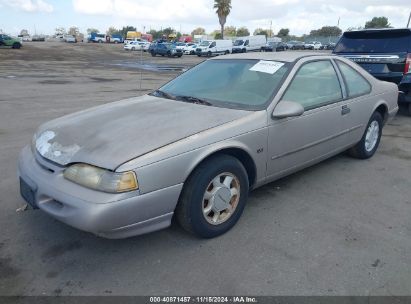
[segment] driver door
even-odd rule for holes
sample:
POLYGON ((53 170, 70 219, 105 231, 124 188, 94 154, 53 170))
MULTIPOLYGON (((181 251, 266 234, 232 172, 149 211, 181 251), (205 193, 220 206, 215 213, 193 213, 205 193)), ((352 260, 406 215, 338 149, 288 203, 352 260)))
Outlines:
POLYGON ((334 153, 342 147, 341 133, 343 129, 341 110, 343 97, 341 86, 333 64, 330 60, 312 60, 301 64, 290 83, 281 100, 297 102, 303 106, 305 111, 301 116, 278 119, 271 118, 269 128, 267 171, 267 179, 274 179, 283 176, 321 160, 334 153))

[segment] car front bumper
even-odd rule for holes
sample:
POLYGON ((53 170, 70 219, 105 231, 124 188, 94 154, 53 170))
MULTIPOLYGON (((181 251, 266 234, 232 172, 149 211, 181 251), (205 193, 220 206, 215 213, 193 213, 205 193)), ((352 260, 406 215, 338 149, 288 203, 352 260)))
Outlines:
POLYGON ((34 199, 34 206, 40 209, 58 220, 78 229, 85 231, 107 238, 125 238, 158 230, 168 227, 171 223, 172 216, 182 188, 183 183, 141 195, 136 191, 120 194, 113 194, 92 190, 70 182, 63 177, 63 169, 55 166, 33 154, 31 150, 27 145, 22 151, 19 159, 18 174, 21 179, 33 189, 34 199))

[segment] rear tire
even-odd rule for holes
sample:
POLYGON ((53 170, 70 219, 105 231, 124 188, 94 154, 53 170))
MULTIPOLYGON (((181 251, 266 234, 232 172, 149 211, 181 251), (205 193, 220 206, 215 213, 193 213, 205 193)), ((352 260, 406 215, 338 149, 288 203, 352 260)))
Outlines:
POLYGON ((157 54, 153 51, 150 52, 152 57, 155 57, 156 55, 157 54))
POLYGON ((361 159, 367 159, 372 157, 375 153, 378 148, 380 141, 382 133, 383 125, 383 118, 379 112, 374 112, 369 121, 362 138, 356 145, 348 150, 348 153, 353 157, 361 159))
POLYGON ((15 42, 12 46, 13 49, 20 49, 21 45, 21 44, 16 42, 16 44, 15 42))
POLYGON ((237 159, 228 155, 218 155, 210 158, 202 163, 194 170, 185 183, 180 199, 175 211, 177 222, 187 231, 193 233, 202 238, 211 238, 223 234, 232 228, 236 223, 240 217, 244 209, 248 195, 249 189, 249 183, 247 173, 241 162, 237 159))

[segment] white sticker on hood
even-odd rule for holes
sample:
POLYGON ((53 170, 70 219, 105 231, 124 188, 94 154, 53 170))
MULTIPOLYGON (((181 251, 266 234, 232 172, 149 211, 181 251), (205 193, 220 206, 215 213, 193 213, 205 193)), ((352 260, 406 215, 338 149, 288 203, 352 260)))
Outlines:
POLYGON ((45 131, 37 138, 36 143, 36 148, 39 153, 45 158, 62 165, 65 165, 69 163, 74 155, 76 153, 80 150, 79 146, 75 144, 67 146, 64 146, 57 142, 49 142, 56 137, 55 132, 51 131, 45 131))
POLYGON ((285 63, 273 61, 266 61, 262 60, 260 61, 252 67, 251 66, 250 71, 254 71, 261 72, 265 73, 272 74, 276 73, 284 64, 285 63))

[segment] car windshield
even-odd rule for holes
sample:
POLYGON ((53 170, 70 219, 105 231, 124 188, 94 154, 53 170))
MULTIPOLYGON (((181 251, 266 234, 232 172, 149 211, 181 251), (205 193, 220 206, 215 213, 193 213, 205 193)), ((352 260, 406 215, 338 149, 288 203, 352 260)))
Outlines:
POLYGON ((194 67, 168 83, 159 89, 154 95, 182 101, 194 101, 200 101, 204 104, 221 107, 250 110, 260 110, 265 109, 267 105, 273 98, 289 69, 289 64, 283 62, 237 59, 221 59, 217 60, 208 60, 194 67))
POLYGON ((338 43, 334 51, 337 53, 391 53, 406 52, 411 49, 411 31, 395 31, 385 30, 383 31, 374 31, 346 32, 338 43))
POLYGON ((210 42, 208 41, 205 41, 201 42, 200 46, 209 46, 210 42))
POLYGON ((236 40, 233 45, 235 46, 239 46, 244 44, 244 41, 242 40, 236 40))

